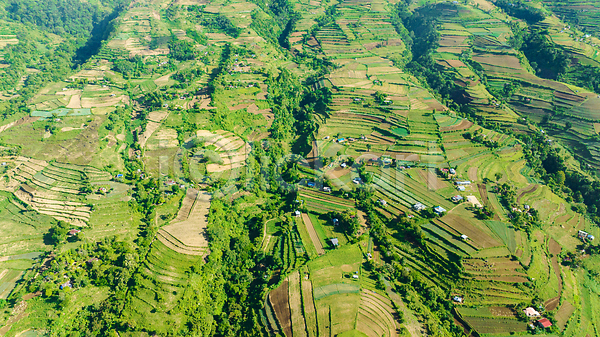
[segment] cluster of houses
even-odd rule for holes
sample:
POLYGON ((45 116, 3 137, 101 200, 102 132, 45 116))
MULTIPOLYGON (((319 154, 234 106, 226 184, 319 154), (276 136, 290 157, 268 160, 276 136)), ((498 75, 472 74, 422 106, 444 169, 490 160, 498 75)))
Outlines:
POLYGON ((461 192, 466 190, 466 186, 470 186, 471 185, 471 181, 465 180, 459 180, 455 181, 455 183, 457 190, 461 191, 461 192))
MULTIPOLYGON (((425 210, 427 207, 421 203, 419 202, 413 205, 412 209, 419 212, 425 210)), ((439 215, 443 214, 443 213, 447 212, 447 210, 440 206, 435 206, 433 209, 436 214, 439 215)))
POLYGON ((586 241, 592 241, 594 240, 594 236, 584 231, 580 230, 578 232, 578 237, 585 242, 586 241))
POLYGON ((453 168, 447 169, 449 168, 442 168, 441 171, 448 174, 449 175, 455 175, 456 173, 455 169, 453 168))
POLYGON ((536 310, 532 307, 527 307, 527 308, 523 310, 523 311, 528 318, 533 319, 537 319, 535 322, 530 324, 530 328, 533 330, 537 327, 545 329, 545 328, 549 328, 553 324, 546 318, 540 318, 541 314, 536 310))
MULTIPOLYGON (((306 183, 306 186, 310 188, 315 188, 317 183, 310 181, 306 183)), ((323 186, 321 189, 321 191, 328 193, 331 193, 331 188, 327 186, 323 186)))
MULTIPOLYGON (((177 185, 177 182, 172 179, 168 179, 165 183, 168 187, 169 186, 177 185)), ((179 188, 185 188, 185 185, 180 183, 179 188)))
MULTIPOLYGON (((340 143, 351 142, 357 141, 357 139, 352 137, 347 137, 349 138, 340 138, 334 139, 334 142, 340 143)), ((367 137, 364 135, 362 135, 358 138, 361 140, 367 140, 367 137)), ((327 140, 331 139, 330 138, 330 136, 326 136, 322 139, 327 140)))

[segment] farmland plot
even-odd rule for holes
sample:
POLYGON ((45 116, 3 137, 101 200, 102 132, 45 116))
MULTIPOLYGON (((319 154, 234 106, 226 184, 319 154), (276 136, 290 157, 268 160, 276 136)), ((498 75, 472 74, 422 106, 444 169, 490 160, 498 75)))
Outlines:
POLYGON ((49 215, 58 220, 63 220, 78 226, 85 226, 90 219, 91 207, 85 201, 84 195, 80 191, 86 183, 100 183, 107 182, 112 177, 109 173, 98 170, 93 167, 59 163, 55 162, 51 164, 19 156, 14 162, 14 167, 7 174, 7 179, 4 183, 3 189, 12 192, 22 201, 41 213, 49 215))
POLYGON ((158 239, 164 244, 170 248, 182 254, 201 255, 206 254, 208 245, 206 229, 208 213, 210 206, 211 195, 206 192, 200 192, 190 188, 187 192, 176 218, 168 225, 160 229, 158 235, 158 239))

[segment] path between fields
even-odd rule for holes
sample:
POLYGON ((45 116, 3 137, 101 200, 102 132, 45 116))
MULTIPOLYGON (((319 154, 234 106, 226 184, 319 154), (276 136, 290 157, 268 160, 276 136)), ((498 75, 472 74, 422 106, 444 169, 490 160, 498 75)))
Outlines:
POLYGON ((549 248, 550 252, 553 256, 552 255, 551 261, 555 274, 558 280, 558 292, 559 296, 549 299, 544 303, 545 308, 550 311, 556 309, 559 304, 560 296, 562 292, 563 283, 560 271, 560 265, 557 260, 557 257, 560 253, 562 249, 560 245, 552 237, 549 241, 549 248))
POLYGON ((315 230, 310 218, 307 213, 302 213, 302 218, 311 239, 316 250, 318 255, 323 255, 325 252, 322 245, 320 240, 315 230))

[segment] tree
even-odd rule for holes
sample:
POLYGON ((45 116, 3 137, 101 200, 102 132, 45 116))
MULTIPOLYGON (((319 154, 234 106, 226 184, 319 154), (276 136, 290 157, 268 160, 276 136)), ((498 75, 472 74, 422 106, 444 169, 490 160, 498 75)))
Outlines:
POLYGON ((58 222, 52 225, 48 233, 49 241, 55 246, 65 242, 67 237, 67 236, 70 226, 67 222, 63 221, 58 221, 58 222))
POLYGON ((556 183, 561 186, 565 183, 566 175, 565 177, 565 172, 561 170, 556 173, 555 178, 556 183))

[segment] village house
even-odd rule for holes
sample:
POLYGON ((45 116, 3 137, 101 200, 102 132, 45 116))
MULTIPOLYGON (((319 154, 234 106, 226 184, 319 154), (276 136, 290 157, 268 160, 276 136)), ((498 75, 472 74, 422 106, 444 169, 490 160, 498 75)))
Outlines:
POLYGON ((455 296, 451 299, 455 302, 459 303, 463 303, 463 297, 459 296, 455 296))
POLYGON ((531 318, 534 317, 540 317, 540 313, 533 308, 531 307, 528 307, 522 311, 526 314, 526 316, 531 318))
POLYGON ((463 200, 464 198, 460 195, 456 195, 451 198, 453 202, 459 202, 463 200))
POLYGON ((417 202, 417 203, 413 205, 413 209, 416 211, 421 211, 426 209, 426 206, 419 202, 417 202))
POLYGON ((63 284, 61 284, 59 288, 62 290, 68 287, 71 288, 72 288, 72 285, 69 279, 68 281, 63 284))
POLYGON ((446 211, 443 207, 439 206, 438 206, 434 207, 434 209, 435 213, 439 215, 446 212, 446 211))
POLYGON ((69 236, 74 236, 81 232, 81 230, 75 229, 71 229, 68 233, 69 236))
POLYGON ((592 241, 596 238, 592 235, 591 235, 584 231, 580 230, 578 232, 578 237, 582 240, 588 240, 592 241))
POLYGON ((553 325, 552 324, 547 318, 542 318, 536 322, 538 326, 539 327, 544 329, 549 327, 553 325))

